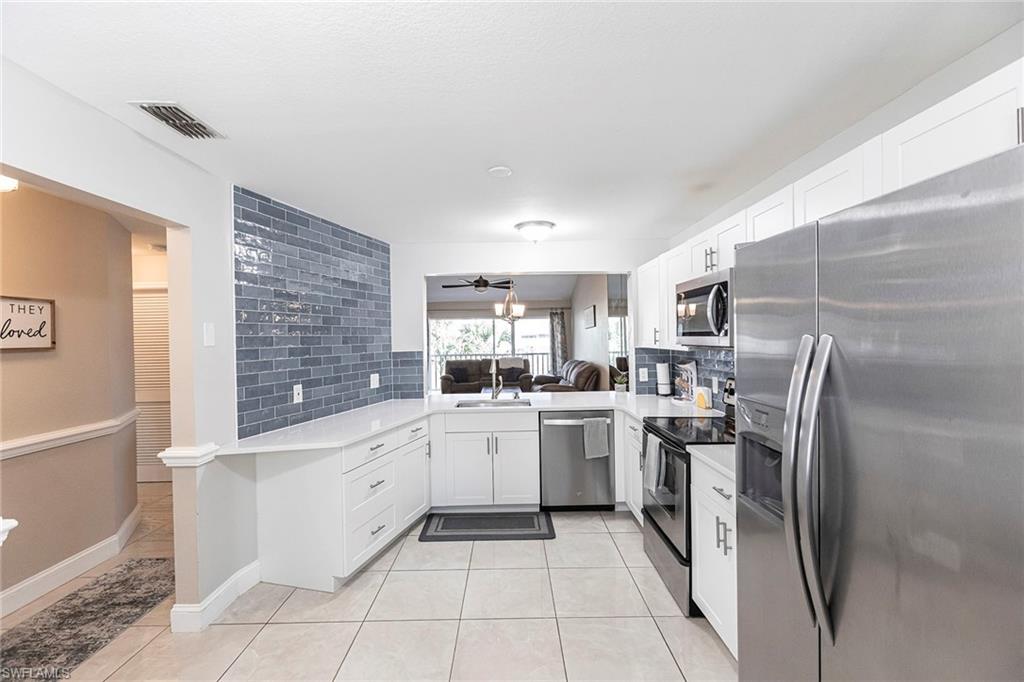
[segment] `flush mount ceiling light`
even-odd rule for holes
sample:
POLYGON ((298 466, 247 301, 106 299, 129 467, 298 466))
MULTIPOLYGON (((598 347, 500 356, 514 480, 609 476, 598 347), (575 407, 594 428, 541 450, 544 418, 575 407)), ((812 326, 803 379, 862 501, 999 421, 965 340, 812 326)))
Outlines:
POLYGON ((17 190, 19 187, 19 181, 16 179, 1 175, 0 176, 0 192, 9 192, 17 190))
POLYGON ((542 241, 548 238, 555 227, 555 223, 545 220, 531 220, 517 223, 514 227, 521 236, 526 239, 535 243, 542 241))
POLYGON ((487 172, 492 176, 498 178, 506 178, 512 175, 513 172, 512 169, 506 166, 499 165, 489 168, 487 172))

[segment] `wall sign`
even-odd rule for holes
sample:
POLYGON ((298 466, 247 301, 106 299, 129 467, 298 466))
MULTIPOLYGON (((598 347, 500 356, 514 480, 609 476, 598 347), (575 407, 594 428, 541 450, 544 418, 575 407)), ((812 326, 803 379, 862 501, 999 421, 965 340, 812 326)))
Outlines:
POLYGON ((55 301, 48 299, 35 299, 16 297, 0 296, 0 350, 48 350, 55 347, 55 301))

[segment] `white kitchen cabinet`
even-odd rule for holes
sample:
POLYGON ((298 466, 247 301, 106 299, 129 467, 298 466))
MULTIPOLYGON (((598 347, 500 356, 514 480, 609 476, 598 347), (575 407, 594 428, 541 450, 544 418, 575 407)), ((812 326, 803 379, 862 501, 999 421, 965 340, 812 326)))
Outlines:
POLYGON ((794 210, 796 225, 802 225, 864 202, 881 194, 881 137, 879 136, 816 170, 793 184, 794 210))
POLYGON ((699 277, 712 271, 712 257, 711 250, 713 246, 711 231, 709 229, 697 237, 687 242, 687 246, 689 253, 689 275, 684 279, 689 279, 699 277))
POLYGON ((642 471, 640 466, 642 455, 642 428, 639 423, 627 418, 626 423, 627 432, 625 440, 625 461, 624 459, 626 493, 625 500, 628 507, 636 519, 638 523, 643 524, 642 512, 643 504, 643 490, 642 471))
POLYGON ((1019 143, 1017 109, 1024 105, 1024 60, 1018 60, 955 94, 882 134, 883 190, 889 192, 1009 149, 1019 143))
POLYGON ((494 432, 493 437, 493 503, 515 505, 540 504, 540 479, 539 440, 537 432, 514 431, 516 432, 494 432))
POLYGON ((693 576, 693 597, 707 619, 733 654, 737 655, 737 614, 736 525, 735 516, 727 512, 724 507, 700 491, 694 490, 691 501, 692 519, 692 543, 694 555, 693 576))
POLYGON ((637 346, 651 348, 664 347, 667 337, 667 330, 664 323, 664 314, 667 293, 666 278, 664 270, 664 259, 659 257, 637 268, 637 346))
POLYGON ((711 233, 712 251, 709 259, 712 270, 720 270, 733 267, 735 263, 735 249, 737 245, 748 241, 746 221, 746 211, 742 211, 712 228, 711 233))
POLYGON ((448 433, 446 440, 446 462, 447 502, 448 506, 481 505, 491 505, 493 500, 493 487, 491 443, 491 432, 479 433, 448 433))
POLYGON ((794 227, 794 187, 790 185, 758 202, 747 209, 746 214, 747 235, 750 241, 760 241, 790 229, 794 227))
POLYGON ((397 523, 398 527, 405 527, 427 512, 430 506, 430 472, 429 457, 430 445, 426 439, 422 439, 416 447, 401 450, 396 457, 396 465, 398 484, 398 494, 396 503, 397 523))

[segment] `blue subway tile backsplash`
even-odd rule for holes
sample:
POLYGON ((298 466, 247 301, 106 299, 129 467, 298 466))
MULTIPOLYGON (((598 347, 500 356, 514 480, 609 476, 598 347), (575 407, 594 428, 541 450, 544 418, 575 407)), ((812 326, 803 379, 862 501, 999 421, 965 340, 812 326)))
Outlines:
POLYGON ((732 348, 693 348, 687 351, 645 348, 635 348, 635 361, 638 378, 640 368, 647 368, 649 377, 647 382, 637 381, 636 391, 640 395, 656 395, 656 364, 661 363, 670 363, 673 381, 678 373, 675 365, 693 360, 697 363, 697 373, 698 381, 702 386, 712 387, 712 378, 717 377, 719 381, 719 391, 713 394, 713 406, 717 409, 724 410, 723 394, 725 378, 735 377, 734 353, 732 348))
POLYGON ((423 397, 423 357, 420 351, 393 353, 391 347, 390 245, 238 186, 234 191, 234 253, 238 437, 243 438, 390 399, 423 397), (303 384, 303 403, 292 403, 293 384, 303 384), (369 389, 370 374, 379 374, 380 387, 369 389))

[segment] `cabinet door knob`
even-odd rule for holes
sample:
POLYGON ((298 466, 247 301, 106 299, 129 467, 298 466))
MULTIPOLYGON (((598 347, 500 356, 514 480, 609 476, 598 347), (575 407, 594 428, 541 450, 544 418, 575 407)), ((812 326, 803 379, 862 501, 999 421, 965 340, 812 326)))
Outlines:
POLYGON ((723 541, 721 530, 723 525, 718 515, 715 516, 716 528, 716 548, 720 549, 722 545, 723 541))
POLYGON ((381 524, 375 529, 370 532, 371 536, 374 536, 385 528, 386 528, 386 524, 381 524))
POLYGON ((734 548, 728 544, 728 534, 730 531, 729 527, 723 521, 723 555, 727 556, 729 551, 734 548))

